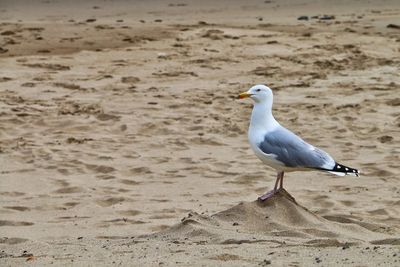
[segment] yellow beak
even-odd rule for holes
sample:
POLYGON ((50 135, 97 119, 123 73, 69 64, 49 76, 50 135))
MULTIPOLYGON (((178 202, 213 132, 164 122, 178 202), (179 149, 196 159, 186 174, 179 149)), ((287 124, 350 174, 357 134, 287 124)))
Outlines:
POLYGON ((240 94, 239 95, 240 100, 241 99, 246 98, 251 96, 253 94, 246 93, 248 92, 244 92, 240 94))

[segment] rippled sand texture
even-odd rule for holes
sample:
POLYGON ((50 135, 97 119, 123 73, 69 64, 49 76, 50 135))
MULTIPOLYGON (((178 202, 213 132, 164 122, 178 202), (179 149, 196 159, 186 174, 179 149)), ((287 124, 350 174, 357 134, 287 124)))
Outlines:
POLYGON ((301 266, 324 265, 397 266, 400 262, 400 184, 399 180, 400 154, 400 28, 400 7, 397 1, 339 4, 334 5, 327 1, 254 1, 247 3, 235 1, 201 4, 195 1, 132 1, 92 1, 64 3, 45 1, 31 5, 22 1, 19 5, 7 0, 0 7, 0 234, 0 263, 10 266, 18 266, 27 261, 41 265, 100 264, 188 265, 227 266, 264 265, 301 266), (247 130, 251 108, 250 101, 238 101, 237 95, 255 83, 265 83, 274 90, 274 113, 278 121, 311 143, 326 150, 339 162, 362 170, 361 178, 339 177, 317 172, 288 173, 285 177, 286 190, 265 204, 253 201, 274 185, 275 172, 259 163, 247 144, 247 130), (320 19, 323 14, 335 15, 334 19, 320 19), (308 21, 296 20, 301 15, 310 16, 308 21))

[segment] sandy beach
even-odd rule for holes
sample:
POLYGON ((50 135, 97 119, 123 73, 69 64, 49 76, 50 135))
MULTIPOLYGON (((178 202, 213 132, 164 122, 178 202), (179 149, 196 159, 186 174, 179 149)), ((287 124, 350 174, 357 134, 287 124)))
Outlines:
POLYGON ((211 1, 54 1, 2 0, 0 7, 0 266, 111 266, 384 266, 400 266, 400 5, 398 1, 211 1), (320 172, 296 172, 285 175, 285 189, 265 203, 258 202, 257 197, 274 186, 276 172, 259 162, 247 142, 247 132, 252 105, 250 100, 238 100, 237 95, 255 84, 267 84, 274 92, 274 116, 286 127, 332 155, 338 162, 360 169, 361 177, 340 177, 320 172))

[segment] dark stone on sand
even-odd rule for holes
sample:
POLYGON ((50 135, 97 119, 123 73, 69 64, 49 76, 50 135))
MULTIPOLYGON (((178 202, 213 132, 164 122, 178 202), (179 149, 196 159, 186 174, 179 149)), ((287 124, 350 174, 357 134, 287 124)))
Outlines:
POLYGON ((299 20, 303 20, 308 21, 309 19, 309 17, 307 16, 300 16, 296 19, 299 20))
POLYGON ((259 265, 262 266, 266 266, 271 264, 271 261, 269 260, 264 259, 259 265))
POLYGON ((350 244, 349 243, 345 243, 342 248, 342 250, 344 250, 350 248, 350 244))
POLYGON ((389 24, 388 23, 387 28, 396 29, 400 29, 400 25, 394 24, 389 24))
POLYGON ((385 135, 378 138, 378 139, 381 143, 385 143, 389 142, 393 140, 393 137, 388 135, 385 135))
POLYGON ((137 77, 132 76, 128 76, 126 77, 122 77, 121 80, 122 83, 136 83, 140 81, 141 80, 137 77))
POLYGON ((334 20, 335 18, 335 16, 333 15, 324 15, 318 18, 321 20, 334 20))

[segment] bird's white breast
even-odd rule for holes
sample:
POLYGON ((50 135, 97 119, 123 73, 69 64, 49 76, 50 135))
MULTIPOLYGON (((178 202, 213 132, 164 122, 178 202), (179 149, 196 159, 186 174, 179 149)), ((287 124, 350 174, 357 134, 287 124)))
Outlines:
POLYGON ((284 164, 276 159, 277 156, 273 154, 266 154, 259 148, 259 144, 264 141, 265 137, 268 133, 273 131, 280 126, 279 124, 272 115, 271 107, 272 103, 255 103, 253 108, 249 130, 248 134, 248 138, 250 145, 252 149, 256 155, 262 162, 271 167, 279 171, 284 170, 284 164))

